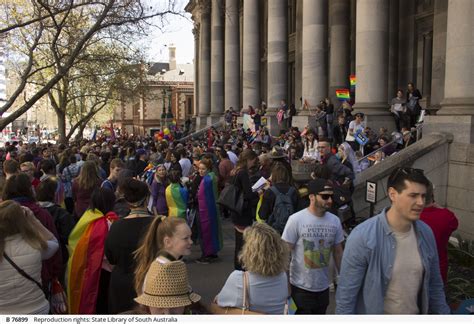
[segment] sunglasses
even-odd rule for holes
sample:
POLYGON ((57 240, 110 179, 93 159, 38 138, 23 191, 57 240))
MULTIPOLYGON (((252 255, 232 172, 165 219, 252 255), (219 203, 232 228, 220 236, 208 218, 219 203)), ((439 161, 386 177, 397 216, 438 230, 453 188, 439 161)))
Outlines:
POLYGON ((319 195, 322 199, 326 201, 327 200, 330 198, 333 199, 333 194, 319 194, 319 195))

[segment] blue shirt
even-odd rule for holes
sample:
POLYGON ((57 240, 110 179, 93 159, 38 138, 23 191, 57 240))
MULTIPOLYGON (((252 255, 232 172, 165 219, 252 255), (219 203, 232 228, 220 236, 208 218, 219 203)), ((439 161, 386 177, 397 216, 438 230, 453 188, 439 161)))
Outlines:
MULTIPOLYGON (((349 236, 343 255, 339 281, 336 296, 336 314, 384 314, 384 299, 391 277, 391 273, 396 253, 396 240, 386 218, 386 209, 379 214, 356 227, 349 236)), ((417 239, 418 247, 424 270, 423 280, 419 300, 419 308, 421 313, 449 314, 450 310, 447 304, 443 288, 443 283, 440 275, 438 257, 434 236, 430 228, 421 221, 415 221, 414 226, 417 239)))

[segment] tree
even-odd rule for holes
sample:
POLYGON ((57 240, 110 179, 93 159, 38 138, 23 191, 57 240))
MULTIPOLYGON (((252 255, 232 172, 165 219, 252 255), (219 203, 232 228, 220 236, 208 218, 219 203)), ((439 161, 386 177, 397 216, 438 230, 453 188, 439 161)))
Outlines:
MULTIPOLYGON (((0 28, 2 38, 8 38, 5 42, 6 50, 17 62, 15 71, 18 75, 19 83, 8 99, 0 108, 0 115, 12 108, 15 102, 21 97, 29 83, 36 85, 36 89, 26 97, 21 105, 7 117, 0 119, 0 131, 34 105, 39 99, 58 88, 60 82, 62 87, 69 87, 70 78, 75 79, 75 74, 70 71, 77 65, 91 58, 89 49, 99 43, 109 41, 111 45, 114 39, 119 42, 136 35, 145 32, 149 25, 148 20, 154 17, 158 17, 165 23, 167 15, 183 15, 182 11, 177 10, 179 2, 174 0, 160 1, 159 7, 147 7, 145 0, 94 0, 73 1, 21 0, 1 2, 0 7, 0 28)), ((61 107, 64 103, 65 98, 58 96, 58 102, 61 107)))
POLYGON ((125 47, 109 41, 101 41, 87 48, 85 58, 76 64, 48 93, 51 104, 58 117, 58 130, 61 142, 67 142, 77 129, 81 135, 88 122, 99 112, 119 101, 124 94, 130 97, 134 95, 133 91, 140 82, 140 71, 139 67, 142 55, 125 47), (66 131, 66 119, 69 120, 70 127, 69 132, 66 131))

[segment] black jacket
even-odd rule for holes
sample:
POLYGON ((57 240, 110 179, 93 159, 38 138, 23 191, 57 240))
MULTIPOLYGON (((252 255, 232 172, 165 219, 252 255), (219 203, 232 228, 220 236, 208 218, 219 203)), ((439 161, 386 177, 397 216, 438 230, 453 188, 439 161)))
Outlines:
POLYGON ((60 241, 60 245, 63 263, 66 264, 68 260, 68 251, 67 247, 68 243, 68 238, 76 223, 74 217, 64 209, 58 205, 54 204, 47 207, 44 207, 50 214, 52 217, 58 233, 60 241))
POLYGON ((230 179, 237 187, 243 194, 244 201, 242 213, 239 215, 235 213, 231 212, 231 217, 234 225, 243 226, 251 226, 255 218, 255 213, 259 198, 258 193, 252 192, 251 185, 248 172, 245 170, 240 170, 235 176, 230 179))

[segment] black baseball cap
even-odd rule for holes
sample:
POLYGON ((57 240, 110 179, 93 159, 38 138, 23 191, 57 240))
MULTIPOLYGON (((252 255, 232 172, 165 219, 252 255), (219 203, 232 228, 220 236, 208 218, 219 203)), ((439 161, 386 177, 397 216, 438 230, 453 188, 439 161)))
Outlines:
POLYGON ((333 187, 327 180, 319 178, 318 179, 312 180, 309 182, 307 186, 308 190, 308 194, 314 194, 314 195, 322 193, 332 193, 333 191, 333 187))

